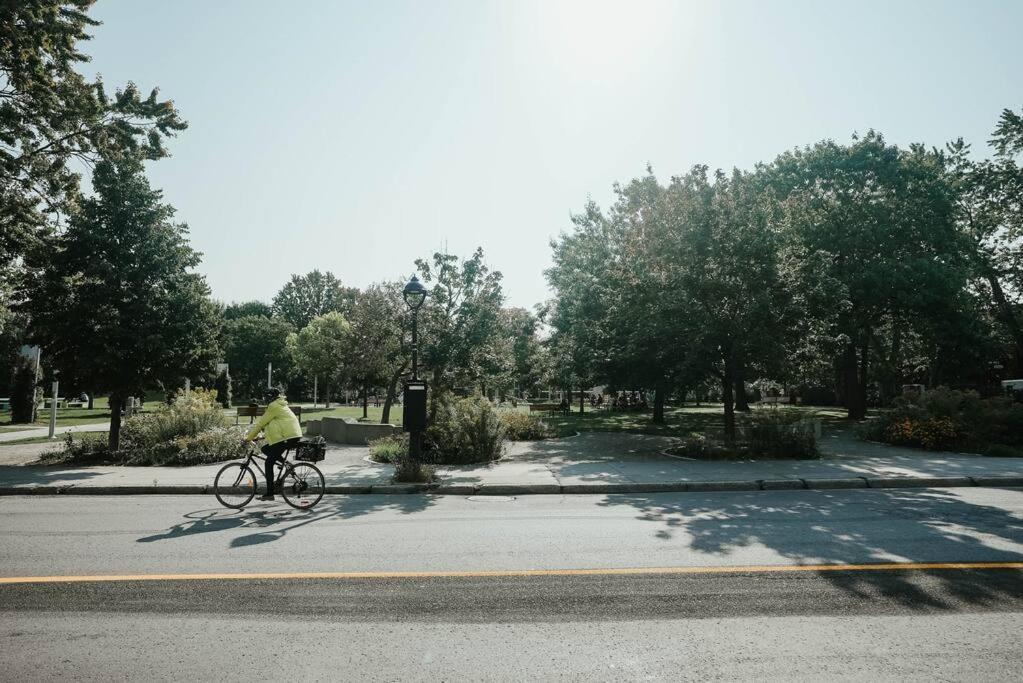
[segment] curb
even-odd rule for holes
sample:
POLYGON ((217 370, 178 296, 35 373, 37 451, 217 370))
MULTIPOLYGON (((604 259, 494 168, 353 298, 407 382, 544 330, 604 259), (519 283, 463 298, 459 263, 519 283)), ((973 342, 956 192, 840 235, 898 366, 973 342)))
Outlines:
MULTIPOLYGON (((464 485, 422 484, 338 485, 324 487, 326 495, 396 495, 419 494, 464 496, 473 495, 511 496, 534 495, 621 494, 646 493, 685 493, 757 491, 808 490, 982 487, 987 488, 1023 488, 1023 476, 895 477, 859 477, 819 479, 768 479, 741 481, 701 481, 646 483, 540 484, 470 484, 464 485)), ((45 486, 0 486, 0 496, 43 495, 213 495, 211 485, 153 486, 45 486)))

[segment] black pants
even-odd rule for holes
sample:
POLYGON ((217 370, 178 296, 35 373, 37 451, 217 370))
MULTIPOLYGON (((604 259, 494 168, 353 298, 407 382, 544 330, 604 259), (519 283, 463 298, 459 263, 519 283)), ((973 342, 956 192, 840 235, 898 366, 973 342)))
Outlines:
POLYGON ((265 476, 267 483, 267 493, 272 495, 274 492, 274 465, 283 455, 287 449, 295 445, 300 441, 300 437, 295 437, 272 444, 267 444, 261 447, 261 452, 266 456, 265 465, 265 476))

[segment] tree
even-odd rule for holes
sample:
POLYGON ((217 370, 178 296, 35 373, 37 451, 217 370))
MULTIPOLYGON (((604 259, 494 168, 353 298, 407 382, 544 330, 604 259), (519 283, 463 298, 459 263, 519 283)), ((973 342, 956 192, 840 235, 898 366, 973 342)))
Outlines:
POLYGON ((792 254, 799 266, 794 270, 802 290, 801 295, 826 322, 827 333, 839 348, 842 382, 849 418, 865 417, 872 338, 888 316, 937 315, 965 284, 960 241, 955 228, 951 188, 944 177, 943 158, 916 145, 905 151, 886 143, 881 135, 872 131, 845 147, 829 141, 781 155, 770 167, 771 181, 783 203, 786 223, 793 232, 795 245, 792 254))
POLYGON ((404 331, 407 312, 401 293, 402 283, 387 283, 370 286, 356 297, 349 316, 351 325, 352 341, 345 353, 346 373, 359 385, 363 403, 363 419, 368 415, 368 394, 370 386, 385 386, 386 393, 381 422, 386 424, 396 394, 398 381, 407 368, 410 360, 404 344, 404 331))
POLYGON ((10 396, 11 406, 11 423, 17 423, 30 424, 34 422, 36 417, 37 394, 36 365, 23 356, 18 355, 12 371, 12 383, 10 396))
POLYGON ((243 317, 254 316, 262 316, 268 318, 272 316, 272 310, 270 306, 260 301, 253 300, 246 302, 233 302, 225 307, 224 314, 224 318, 228 320, 232 320, 243 317))
MULTIPOLYGON (((40 248, 56 223, 63 223, 80 200, 79 176, 70 162, 94 164, 100 160, 159 159, 167 154, 162 142, 187 126, 170 101, 159 101, 157 89, 145 96, 131 83, 110 97, 101 79, 90 83, 74 69, 90 59, 78 50, 78 42, 90 39, 87 30, 99 24, 86 15, 93 0, 27 0, 0 4, 0 205, 0 283, 10 283, 27 251, 40 248)), ((6 304, 4 286, 0 285, 0 326, 6 304)))
POLYGON ((332 387, 345 379, 345 354, 352 345, 353 341, 351 325, 341 313, 335 311, 316 317, 297 333, 289 335, 287 345, 296 366, 309 375, 323 377, 325 382, 324 392, 326 407, 330 408, 330 399, 332 387))
POLYGON ((32 282, 26 307, 30 321, 30 335, 41 345, 53 368, 61 370, 62 380, 110 392, 111 415, 110 449, 118 449, 123 400, 155 386, 170 388, 181 386, 186 378, 202 382, 211 376, 218 354, 219 311, 202 276, 190 271, 200 263, 200 255, 189 246, 186 225, 172 222, 174 208, 162 202, 161 192, 151 188, 138 161, 104 161, 97 165, 93 178, 94 196, 83 200, 81 210, 71 216, 67 231, 57 239, 47 268, 32 282))
MULTIPOLYGON (((462 261, 452 254, 435 253, 432 260, 417 259, 416 266, 430 292, 419 315, 421 335, 421 360, 432 374, 433 398, 443 391, 453 389, 457 382, 476 383, 485 375, 478 363, 477 350, 486 346, 499 329, 499 312, 503 298, 500 272, 489 270, 484 261, 483 249, 478 248, 470 258, 462 261)), ((431 399, 431 413, 436 414, 437 402, 431 399)))
POLYGON ((231 368, 233 386, 236 395, 249 399, 259 399, 266 389, 268 364, 272 363, 274 378, 288 378, 292 365, 292 358, 287 345, 288 335, 293 332, 292 326, 283 320, 261 316, 246 316, 226 321, 223 326, 224 358, 231 368))
POLYGON ((995 149, 995 158, 976 161, 969 156, 970 147, 959 139, 947 145, 950 181, 956 193, 956 217, 968 245, 967 251, 975 284, 987 297, 994 316, 1001 324, 1011 340, 1012 358, 1016 373, 1023 371, 1023 239, 1023 169, 1014 158, 1023 150, 1023 117, 1005 109, 989 144, 995 149))
POLYGON ((315 317, 331 312, 338 312, 347 315, 351 308, 358 290, 342 286, 341 282, 330 272, 322 273, 318 270, 314 270, 304 275, 293 275, 275 297, 272 304, 273 315, 281 318, 297 329, 305 328, 315 317))

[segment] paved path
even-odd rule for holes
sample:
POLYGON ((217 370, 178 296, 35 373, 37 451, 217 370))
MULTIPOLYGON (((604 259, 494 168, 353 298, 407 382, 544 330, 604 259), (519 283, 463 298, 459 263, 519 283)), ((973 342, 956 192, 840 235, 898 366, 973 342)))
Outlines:
MULTIPOLYGON (((0 433, 0 444, 7 442, 31 438, 45 437, 49 435, 49 427, 33 427, 16 431, 0 433)), ((86 424, 67 426, 57 426, 54 433, 59 436, 71 432, 94 431, 109 431, 109 421, 104 423, 86 424)))
MULTIPOLYGON (((565 486, 601 483, 637 483, 822 479, 859 477, 922 477, 1023 476, 1023 458, 993 458, 969 454, 937 453, 862 443, 843 433, 823 439, 823 458, 815 461, 691 461, 668 457, 661 452, 674 442, 669 438, 634 434, 586 432, 575 437, 538 442, 509 443, 504 459, 494 464, 439 468, 442 483, 450 485, 476 485, 565 486)), ((190 467, 64 467, 12 466, 39 457, 34 451, 0 466, 0 486, 199 486, 211 484, 220 464, 190 467)), ((328 486, 368 486, 389 484, 393 467, 367 461, 367 447, 331 445, 322 467, 328 486)))
POLYGON ((238 513, 192 497, 12 497, 0 499, 0 576, 230 572, 386 571, 457 572, 456 576, 415 578, 168 580, 0 585, 0 668, 14 680, 109 680, 135 676, 144 661, 146 677, 156 680, 250 680, 264 672, 317 680, 813 680, 1013 680, 1023 664, 1018 637, 1023 624, 1023 574, 1017 569, 783 571, 786 566, 816 563, 939 562, 1023 562, 1023 490, 932 489, 908 491, 763 492, 702 495, 536 496, 515 499, 408 496, 337 496, 309 513, 263 503, 238 513), (479 571, 595 569, 590 575, 486 576, 479 571), (615 569, 718 567, 710 574, 619 573, 615 569))

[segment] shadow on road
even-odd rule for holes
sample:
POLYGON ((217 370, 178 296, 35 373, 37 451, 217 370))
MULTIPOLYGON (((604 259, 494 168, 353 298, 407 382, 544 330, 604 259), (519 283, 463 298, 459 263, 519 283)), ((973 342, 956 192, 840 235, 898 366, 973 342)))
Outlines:
MULTIPOLYGON (((607 507, 629 506, 637 509, 639 519, 650 523, 653 536, 667 542, 682 542, 702 554, 722 557, 723 563, 739 549, 750 546, 764 546, 796 564, 869 564, 893 562, 1023 562, 1023 519, 1003 508, 970 501, 954 492, 929 489, 900 489, 834 493, 816 492, 782 499, 759 492, 727 496, 670 496, 650 494, 608 496, 600 505, 607 507)), ((927 591, 913 577, 914 572, 825 571, 820 574, 838 587, 861 598, 895 600, 915 609, 949 610, 948 595, 973 604, 990 606, 1010 596, 1009 592, 986 581, 980 572, 937 570, 923 570, 937 580, 929 585, 941 588, 927 591)), ((1019 586, 1011 597, 1019 598, 1019 586)), ((1014 495, 1023 495, 1023 491, 1011 490, 1014 495)))
POLYGON ((311 510, 298 510, 277 507, 266 510, 251 509, 233 510, 221 507, 201 509, 183 515, 184 520, 163 532, 137 539, 140 544, 185 537, 191 535, 241 529, 252 530, 252 532, 232 539, 230 548, 251 546, 275 541, 285 536, 289 531, 328 519, 348 519, 384 510, 391 510, 406 514, 412 514, 426 509, 434 504, 435 500, 432 496, 404 495, 389 495, 373 496, 364 495, 360 496, 326 496, 311 510))

